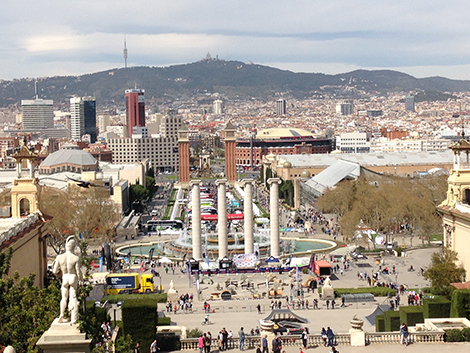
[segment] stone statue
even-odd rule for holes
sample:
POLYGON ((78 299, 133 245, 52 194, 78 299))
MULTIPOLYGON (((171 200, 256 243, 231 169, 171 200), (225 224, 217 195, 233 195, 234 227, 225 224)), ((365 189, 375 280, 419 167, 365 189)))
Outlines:
POLYGON ((323 286, 323 288, 330 288, 332 287, 331 282, 330 276, 328 276, 325 280, 323 286))
POLYGON ((68 308, 70 317, 68 321, 75 323, 78 319, 78 313, 79 305, 77 297, 77 291, 79 283, 82 281, 82 275, 80 265, 79 256, 75 255, 74 252, 76 245, 76 241, 74 236, 67 237, 66 246, 66 252, 57 256, 53 266, 53 272, 56 276, 62 274, 62 278, 60 310, 59 322, 65 322, 64 315, 68 304, 68 308))
POLYGON ((171 279, 169 287, 169 291, 174 291, 175 290, 174 285, 173 279, 172 281, 171 279))

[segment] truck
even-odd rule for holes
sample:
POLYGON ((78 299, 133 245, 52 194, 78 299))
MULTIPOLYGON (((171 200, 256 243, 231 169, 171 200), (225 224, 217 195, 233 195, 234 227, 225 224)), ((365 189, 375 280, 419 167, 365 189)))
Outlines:
POLYGON ((108 295, 117 294, 147 293, 152 293, 155 291, 152 274, 146 274, 130 273, 128 274, 109 274, 106 278, 106 291, 108 295))
POLYGON ((315 261, 314 266, 314 272, 320 277, 330 276, 331 274, 331 265, 326 261, 321 260, 319 261, 315 261))

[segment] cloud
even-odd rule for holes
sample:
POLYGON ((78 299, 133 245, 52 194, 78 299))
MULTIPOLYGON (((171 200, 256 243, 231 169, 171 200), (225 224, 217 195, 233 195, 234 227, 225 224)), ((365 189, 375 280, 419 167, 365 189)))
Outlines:
POLYGON ((2 8, 8 10, 0 12, 0 78, 9 79, 15 77, 57 75, 59 67, 62 73, 77 73, 78 68, 91 72, 104 69, 106 64, 123 66, 122 49, 124 37, 126 33, 130 65, 162 65, 200 60, 207 52, 225 59, 279 64, 288 67, 313 68, 317 67, 332 68, 412 68, 416 72, 444 75, 450 73, 464 79, 465 71, 458 76, 458 70, 470 62, 470 23, 466 18, 470 10, 470 1, 454 0, 451 6, 445 6, 438 0, 391 1, 349 0, 293 0, 289 1, 267 0, 250 1, 244 0, 205 1, 181 0, 169 1, 147 0, 131 3, 127 0, 84 0, 73 2, 50 0, 42 2, 27 0, 2 0, 2 8))

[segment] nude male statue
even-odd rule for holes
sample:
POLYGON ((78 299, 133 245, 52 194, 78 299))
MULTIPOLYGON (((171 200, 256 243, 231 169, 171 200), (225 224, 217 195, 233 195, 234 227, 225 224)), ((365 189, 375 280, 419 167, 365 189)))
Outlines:
POLYGON ((62 278, 60 312, 59 322, 64 322, 64 316, 68 301, 68 309, 71 317, 69 322, 74 323, 78 320, 78 307, 79 305, 77 297, 77 291, 78 285, 82 280, 82 273, 81 273, 79 257, 73 253, 76 246, 76 241, 74 236, 67 237, 66 246, 66 252, 57 256, 53 266, 53 274, 58 275, 62 274, 62 278))

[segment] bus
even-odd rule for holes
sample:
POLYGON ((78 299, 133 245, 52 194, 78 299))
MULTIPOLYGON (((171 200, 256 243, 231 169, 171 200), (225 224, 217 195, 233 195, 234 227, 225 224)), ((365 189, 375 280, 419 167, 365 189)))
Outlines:
POLYGON ((151 231, 165 230, 168 229, 179 230, 183 229, 184 223, 180 220, 149 220, 147 223, 148 230, 151 231))

